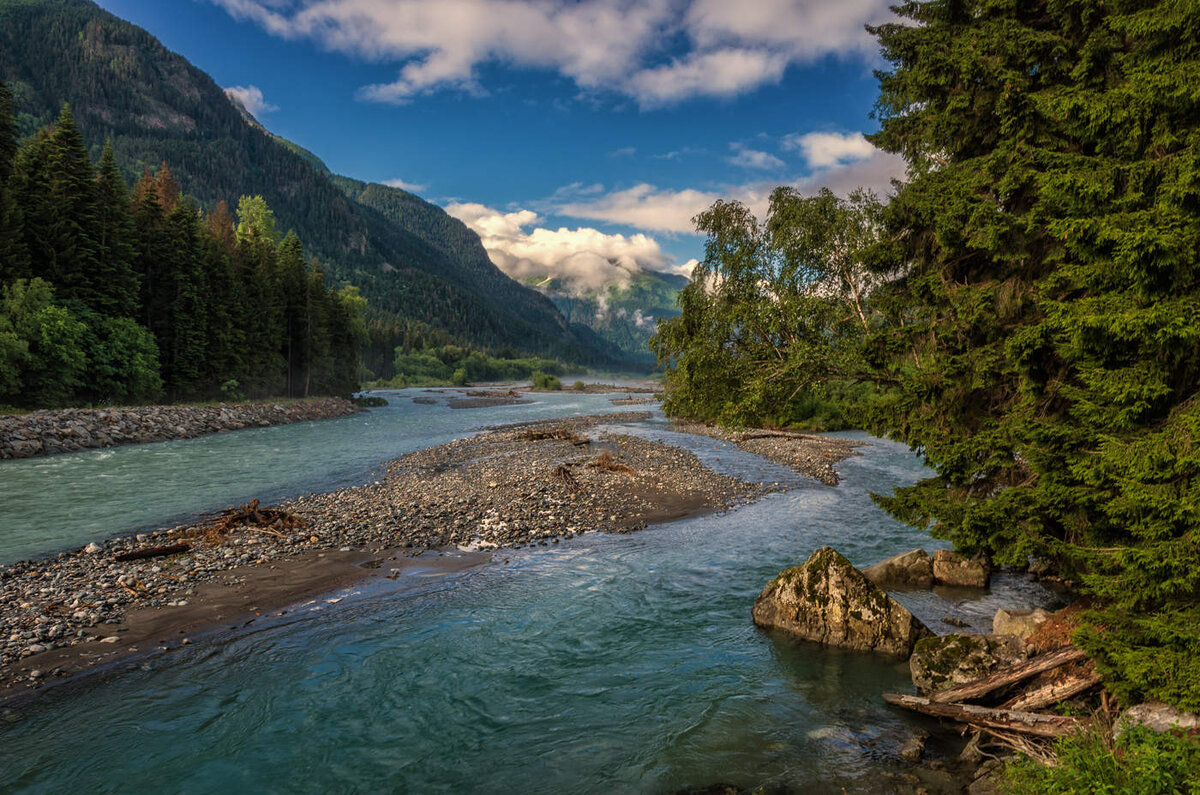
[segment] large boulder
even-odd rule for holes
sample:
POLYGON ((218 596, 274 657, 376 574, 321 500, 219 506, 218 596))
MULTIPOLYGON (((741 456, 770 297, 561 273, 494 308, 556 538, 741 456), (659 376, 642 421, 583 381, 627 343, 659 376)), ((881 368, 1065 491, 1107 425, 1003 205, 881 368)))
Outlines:
POLYGON ((1012 634, 1026 641, 1035 632, 1040 625, 1051 617, 1052 613, 1040 608, 1029 610, 1008 610, 1001 608, 996 613, 993 620, 993 634, 1000 635, 1012 634))
POLYGON ((1028 657, 1026 645, 1014 635, 987 635, 949 634, 943 636, 924 638, 916 644, 909 662, 913 682, 921 692, 927 694, 950 687, 965 684, 986 676, 996 670, 1024 661, 1028 657))
POLYGON ((917 641, 932 634, 922 623, 884 591, 869 580, 844 557, 832 548, 825 547, 814 552, 804 564, 786 569, 768 583, 756 600, 752 613, 754 622, 759 626, 783 630, 805 640, 851 649, 876 651, 907 657, 917 641))
POLYGON ((933 580, 938 584, 959 587, 987 587, 990 576, 990 566, 982 559, 971 559, 947 550, 936 550, 932 559, 933 580))
POLYGON ((862 569, 862 573, 874 583, 882 587, 896 587, 929 588, 933 581, 932 561, 928 553, 921 549, 915 549, 862 569))

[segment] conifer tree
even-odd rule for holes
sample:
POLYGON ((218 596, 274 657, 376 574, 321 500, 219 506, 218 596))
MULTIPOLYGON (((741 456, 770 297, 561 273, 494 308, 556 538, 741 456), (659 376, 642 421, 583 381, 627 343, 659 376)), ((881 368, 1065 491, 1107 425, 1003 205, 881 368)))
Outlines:
POLYGON ((94 278, 94 308, 105 314, 123 317, 137 317, 139 305, 139 285, 133 270, 135 227, 131 214, 128 188, 119 170, 113 153, 111 141, 107 141, 99 163, 97 181, 98 241, 98 260, 94 278))
POLYGON ((39 221, 48 222, 46 260, 41 262, 35 258, 32 264, 41 276, 52 283, 60 300, 80 302, 94 309, 105 302, 99 294, 97 267, 99 227, 95 173, 81 133, 76 125, 69 105, 64 105, 56 123, 46 142, 46 179, 49 185, 50 219, 43 214, 39 221))
POLYGON ((908 274, 880 298, 895 322, 876 341, 877 356, 889 362, 904 388, 874 419, 874 428, 919 448, 937 475, 882 501, 892 513, 974 552, 986 552, 1002 563, 1022 565, 1030 554, 1059 561, 1111 604, 1105 638, 1087 641, 1112 690, 1200 709, 1200 419, 1200 98, 1200 44, 1192 5, 1167 1, 1010 3, 997 0, 933 0, 900 5, 907 22, 876 29, 892 69, 881 75, 879 146, 907 157, 911 178, 889 206, 890 224, 908 274))
POLYGON ((23 240, 23 218, 9 183, 14 169, 18 148, 18 138, 15 109, 11 93, 5 84, 0 81, 0 286, 28 272, 28 259, 23 240))

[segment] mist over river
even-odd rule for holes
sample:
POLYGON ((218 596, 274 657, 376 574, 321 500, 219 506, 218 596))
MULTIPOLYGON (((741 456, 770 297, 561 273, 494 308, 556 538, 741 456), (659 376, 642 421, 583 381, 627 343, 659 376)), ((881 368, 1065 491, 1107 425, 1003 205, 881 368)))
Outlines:
MULTIPOLYGON (((139 667, 0 711, 0 792, 358 792, 555 793, 670 792, 721 783, 823 792, 887 791, 884 771, 900 769, 898 750, 921 719, 884 706, 880 693, 910 686, 906 663, 790 642, 755 629, 749 617, 754 598, 769 578, 827 543, 861 566, 918 546, 938 546, 922 533, 892 521, 870 501, 870 494, 921 478, 924 467, 905 447, 859 434, 861 454, 839 463, 840 486, 824 486, 714 439, 674 434, 657 418, 616 429, 686 446, 716 470, 793 486, 726 514, 699 517, 629 535, 591 534, 543 547, 498 551, 492 563, 450 574, 418 570, 393 581, 353 587, 214 642, 194 644, 147 660, 139 667)), ((12 560, 259 497, 265 500, 362 481, 385 458, 459 437, 488 424, 613 411, 606 395, 537 395, 535 404, 460 411, 412 403, 422 390, 388 393, 393 406, 343 420, 251 430, 222 436, 0 464, 0 559, 12 560)), ((952 613, 983 631, 997 607, 1052 604, 1056 597, 1020 577, 1000 575, 991 590, 897 595, 936 632, 949 631, 940 618, 952 613)))

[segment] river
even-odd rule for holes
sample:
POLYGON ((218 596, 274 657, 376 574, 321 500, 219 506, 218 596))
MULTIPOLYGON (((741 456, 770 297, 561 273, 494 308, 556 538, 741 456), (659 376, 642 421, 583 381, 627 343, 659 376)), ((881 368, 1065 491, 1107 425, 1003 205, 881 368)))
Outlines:
MULTIPOLYGON (((629 535, 586 535, 554 545, 499 552, 492 563, 454 574, 414 573, 394 582, 355 587, 217 643, 196 644, 149 660, 140 668, 0 714, 0 792, 355 792, 556 793, 671 792, 722 783, 810 792, 888 791, 882 773, 899 769, 898 750, 921 720, 883 705, 879 693, 909 686, 906 664, 873 655, 846 653, 788 641, 755 629, 748 614, 756 594, 773 574, 829 543, 860 566, 932 541, 875 508, 869 494, 919 479, 926 471, 905 447, 858 434, 862 454, 842 462, 837 488, 810 482, 717 440, 672 434, 660 418, 623 430, 684 444, 719 471, 793 483, 792 489, 724 514, 695 518, 629 535)), ((30 481, 28 461, 0 464, 0 494, 37 482, 52 505, 80 494, 98 505, 60 521, 52 541, 29 542, 29 533, 0 535, 6 555, 84 542, 100 516, 130 516, 127 525, 147 524, 263 494, 278 495, 337 485, 367 476, 381 459, 501 422, 613 410, 606 396, 549 395, 535 404, 464 411, 412 404, 412 391, 391 394, 393 406, 346 420, 248 431, 220 437, 79 455, 112 456, 80 466, 91 478, 118 465, 120 484, 160 474, 171 487, 114 490, 63 475, 30 481)), ((950 613, 985 631, 997 606, 1054 604, 1055 596, 1018 577, 1000 576, 989 591, 902 594, 898 597, 937 632, 950 631, 940 618, 950 613)))

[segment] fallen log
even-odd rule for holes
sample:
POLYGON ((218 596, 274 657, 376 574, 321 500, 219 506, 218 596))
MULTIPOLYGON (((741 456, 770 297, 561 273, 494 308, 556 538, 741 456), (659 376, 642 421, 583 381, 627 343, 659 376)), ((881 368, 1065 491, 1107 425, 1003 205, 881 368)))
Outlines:
POLYGON ((938 691, 930 695, 929 700, 935 703, 950 703, 980 698, 999 689, 1026 679, 1043 672, 1086 659, 1086 654, 1081 650, 1068 646, 1007 668, 1002 669, 980 679, 958 686, 938 691))
POLYGON ((887 703, 936 717, 948 718, 984 730, 1032 735, 1037 737, 1054 738, 1065 736, 1081 730, 1085 724, 1081 719, 1073 717, 984 707, 976 705, 936 703, 927 698, 900 694, 884 694, 883 698, 887 703))
POLYGON ((1093 670, 1087 670, 1050 682, 1016 697, 1001 705, 1001 708, 1019 711, 1042 709, 1090 689, 1100 683, 1100 678, 1093 670))
POLYGON ((190 550, 190 545, 186 543, 171 545, 159 546, 140 549, 114 556, 114 560, 118 562, 122 562, 166 556, 187 552, 190 550))

